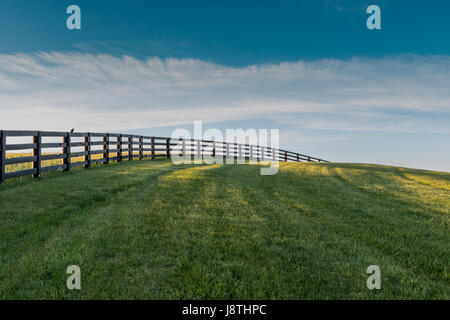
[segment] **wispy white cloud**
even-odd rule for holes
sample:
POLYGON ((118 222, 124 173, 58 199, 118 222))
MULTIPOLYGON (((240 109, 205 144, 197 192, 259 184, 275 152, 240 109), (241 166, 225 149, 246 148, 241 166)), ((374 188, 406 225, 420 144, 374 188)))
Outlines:
POLYGON ((187 124, 198 119, 209 122, 218 122, 259 118, 276 119, 281 125, 296 126, 318 130, 425 132, 450 133, 450 128, 445 120, 450 120, 450 56, 399 56, 380 59, 324 60, 304 62, 256 65, 239 68, 228 67, 192 59, 166 59, 152 58, 141 60, 128 56, 119 57, 74 53, 42 52, 35 54, 0 55, 0 127, 8 129, 26 128, 64 130, 75 126, 79 130, 102 131, 114 131, 187 124))

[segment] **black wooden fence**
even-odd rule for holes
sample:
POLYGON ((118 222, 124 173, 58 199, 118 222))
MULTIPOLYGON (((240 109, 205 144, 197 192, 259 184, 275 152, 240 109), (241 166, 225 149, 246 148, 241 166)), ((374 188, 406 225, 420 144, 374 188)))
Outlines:
POLYGON ((191 139, 173 139, 166 137, 159 137, 106 133, 79 133, 43 131, 14 131, 2 130, 0 134, 0 184, 7 179, 30 175, 38 177, 43 173, 58 170, 68 171, 72 168, 79 166, 89 167, 93 164, 107 164, 113 161, 120 162, 124 160, 142 159, 147 158, 154 159, 160 157, 169 159, 174 152, 184 156, 213 157, 218 157, 261 161, 270 160, 288 162, 298 162, 302 161, 317 162, 328 162, 322 159, 284 150, 255 145, 191 139), (16 144, 7 143, 7 137, 32 138, 32 142, 16 144), (31 169, 11 171, 6 169, 6 165, 29 164, 32 163, 31 169), (61 164, 55 165, 43 166, 43 162, 49 160, 59 160, 61 164), (61 142, 44 142, 48 138, 61 138, 61 142), (5 156, 12 151, 20 155, 13 157, 5 156), (48 149, 61 149, 62 153, 49 152, 48 149), (79 160, 81 156, 81 161, 73 162, 74 158, 79 160), (174 147, 182 143, 182 148, 174 147), (77 148, 82 150, 72 150, 77 148))

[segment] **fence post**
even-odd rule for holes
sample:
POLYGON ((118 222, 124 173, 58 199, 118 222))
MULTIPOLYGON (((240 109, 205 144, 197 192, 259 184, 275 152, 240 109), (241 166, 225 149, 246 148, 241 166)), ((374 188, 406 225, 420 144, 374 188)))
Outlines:
POLYGON ((117 138, 118 145, 117 146, 118 151, 117 156, 117 162, 122 162, 122 136, 120 133, 119 136, 117 138))
POLYGON ((129 136, 128 139, 128 150, 129 148, 128 155, 128 159, 129 161, 133 160, 133 136, 129 136))
POLYGON ((181 153, 181 157, 185 158, 186 156, 186 144, 185 139, 182 139, 182 149, 180 155, 181 153))
POLYGON ((202 162, 202 142, 201 140, 197 140, 197 156, 200 162, 201 160, 202 162))
POLYGON ((166 141, 166 147, 167 155, 167 159, 170 159, 171 155, 170 154, 170 143, 171 139, 169 138, 167 138, 166 141))
POLYGON ((287 156, 287 151, 285 151, 285 155, 284 159, 285 157, 285 162, 287 162, 288 161, 287 156))
POLYGON ((6 134, 4 131, 0 131, 0 184, 4 183, 5 179, 5 169, 6 151, 6 134))
POLYGON ((212 151, 212 155, 213 159, 215 159, 216 153, 216 143, 217 142, 213 141, 212 151))
POLYGON ((65 153, 65 158, 63 159, 63 163, 65 166, 64 172, 65 171, 69 171, 71 166, 71 135, 69 131, 64 137, 63 140, 66 146, 63 150, 64 155, 65 153))
POLYGON ((139 139, 139 160, 142 160, 143 156, 143 136, 140 136, 139 139))
POLYGON ((89 132, 85 138, 84 136, 84 144, 85 142, 84 151, 88 153, 86 154, 85 155, 85 162, 88 162, 86 163, 85 163, 84 167, 87 168, 91 166, 91 136, 89 132))
POLYGON ((309 156, 308 158, 308 162, 311 162, 311 158, 309 156))
POLYGON ((151 145, 152 149, 151 154, 151 159, 155 159, 155 139, 153 136, 151 139, 151 145))
POLYGON ((297 162, 300 162, 299 155, 299 154, 296 155, 297 159, 297 162))
POLYGON ((261 161, 264 161, 264 148, 262 145, 261 150, 261 161))
POLYGON ((105 134, 107 135, 103 136, 103 143, 104 141, 103 150, 105 151, 104 156, 105 160, 105 164, 109 164, 110 160, 109 155, 109 134, 105 134))
POLYGON ((33 143, 37 145, 33 149, 33 156, 36 156, 36 160, 33 163, 33 168, 37 171, 33 174, 34 178, 39 178, 41 173, 41 142, 42 140, 40 131, 38 131, 36 136, 33 137, 33 143))

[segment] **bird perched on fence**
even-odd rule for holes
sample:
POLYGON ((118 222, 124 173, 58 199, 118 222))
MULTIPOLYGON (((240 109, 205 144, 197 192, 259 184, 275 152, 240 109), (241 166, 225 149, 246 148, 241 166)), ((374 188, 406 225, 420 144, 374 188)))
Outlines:
POLYGON ((74 128, 72 128, 70 132, 70 133, 74 133, 74 128))

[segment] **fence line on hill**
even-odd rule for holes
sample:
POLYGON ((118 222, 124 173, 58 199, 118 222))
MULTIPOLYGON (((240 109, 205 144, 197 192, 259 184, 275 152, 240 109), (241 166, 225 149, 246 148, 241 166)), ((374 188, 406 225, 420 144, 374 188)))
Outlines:
POLYGON ((0 135, 0 184, 7 179, 31 175, 37 178, 43 173, 57 170, 68 171, 72 168, 80 166, 89 167, 93 164, 107 164, 113 161, 121 162, 124 160, 165 158, 170 159, 173 152, 180 152, 181 155, 201 157, 205 156, 262 161, 269 160, 287 162, 298 162, 302 161, 317 162, 328 162, 328 161, 310 156, 284 150, 255 145, 193 139, 173 139, 166 137, 160 137, 125 134, 103 133, 91 133, 40 131, 1 130, 0 135), (7 144, 7 137, 31 137, 33 143, 7 144), (6 170, 6 165, 31 164, 33 168, 8 172, 6 170), (29 156, 6 157, 8 151, 23 151, 32 150, 29 156), (42 166, 43 162, 52 160, 60 161, 59 165, 42 166), (43 138, 58 138, 62 138, 62 142, 42 142, 43 138), (62 149, 62 153, 44 153, 44 149, 62 149), (180 142, 182 143, 182 151, 174 148, 180 142), (73 142, 74 138, 81 138, 82 141, 73 142), (75 158, 81 158, 81 161, 71 162, 75 158), (76 148, 82 148, 82 151, 72 151, 76 148))

